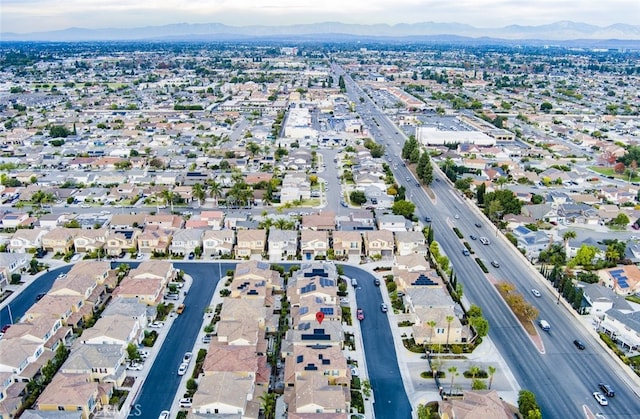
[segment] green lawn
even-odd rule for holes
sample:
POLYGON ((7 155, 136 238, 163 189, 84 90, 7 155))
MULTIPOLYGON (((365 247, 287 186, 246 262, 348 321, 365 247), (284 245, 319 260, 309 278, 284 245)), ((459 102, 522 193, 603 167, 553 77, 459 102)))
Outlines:
MULTIPOLYGON (((604 176, 612 176, 615 178, 627 181, 629 180, 629 176, 624 174, 619 174, 615 172, 613 167, 591 166, 589 166, 589 170, 590 169, 604 176)), ((630 179, 631 182, 640 182, 640 173, 630 179)))

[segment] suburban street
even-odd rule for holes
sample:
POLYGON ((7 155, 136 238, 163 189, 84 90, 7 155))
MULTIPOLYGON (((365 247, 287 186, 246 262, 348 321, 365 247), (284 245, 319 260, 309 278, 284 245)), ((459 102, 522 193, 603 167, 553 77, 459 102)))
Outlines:
POLYGON ((382 301, 381 288, 374 285, 374 276, 363 270, 354 266, 342 265, 346 276, 357 279, 358 285, 355 294, 357 301, 357 307, 362 308, 365 316, 364 320, 360 322, 360 326, 367 364, 367 369, 375 400, 374 409, 376 418, 411 418, 411 406, 407 397, 399 367, 392 334, 387 313, 383 313, 380 308, 382 301))

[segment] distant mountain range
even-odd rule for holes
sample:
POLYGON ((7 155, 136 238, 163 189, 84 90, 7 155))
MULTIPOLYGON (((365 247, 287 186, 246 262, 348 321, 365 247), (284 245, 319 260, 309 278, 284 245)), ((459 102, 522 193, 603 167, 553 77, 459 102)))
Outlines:
POLYGON ((186 23, 123 29, 119 28, 90 29, 76 28, 46 32, 16 33, 6 32, 0 33, 0 41, 159 41, 219 41, 264 39, 293 41, 352 40, 404 40, 441 42, 466 40, 475 43, 488 43, 498 41, 510 43, 526 41, 541 43, 553 43, 570 41, 575 44, 577 40, 590 46, 602 45, 602 41, 623 43, 639 46, 640 43, 627 41, 640 41, 640 25, 616 24, 603 27, 582 23, 567 21, 560 21, 551 24, 532 26, 513 25, 496 28, 478 28, 467 24, 426 22, 421 23, 388 25, 384 24, 349 24, 334 22, 280 26, 229 26, 221 23, 191 24, 186 23))

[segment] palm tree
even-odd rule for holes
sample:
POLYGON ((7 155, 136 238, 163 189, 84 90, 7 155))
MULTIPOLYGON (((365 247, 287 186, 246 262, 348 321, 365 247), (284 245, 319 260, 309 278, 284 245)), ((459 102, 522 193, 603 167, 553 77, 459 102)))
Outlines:
POLYGON ((569 250, 568 246, 569 244, 569 240, 574 239, 578 236, 577 235, 575 231, 571 230, 563 232, 562 235, 562 240, 564 243, 564 252, 568 257, 569 250))
POLYGON ((192 186, 192 193, 195 198, 199 200, 198 201, 199 206, 203 205, 202 204, 202 201, 205 199, 206 195, 203 185, 199 183, 197 183, 192 186))
POLYGON ((448 372, 450 373, 451 377, 450 396, 452 393, 454 382, 455 377, 459 375, 457 372, 457 368, 454 366, 452 366, 448 368, 448 372))
POLYGON ((614 244, 609 244, 607 247, 605 254, 606 260, 613 262, 617 262, 620 257, 620 256, 616 247, 614 244))
POLYGON ((217 208, 218 204, 218 199, 221 197, 222 193, 222 187, 219 183, 214 180, 209 183, 209 196, 215 199, 215 205, 217 208))
POLYGON ((475 379, 476 377, 480 372, 480 367, 476 366, 471 366, 468 371, 469 374, 471 375, 472 379, 475 379))
POLYGON ((261 408, 264 412, 265 419, 272 419, 275 417, 276 397, 275 393, 268 393, 264 392, 259 398, 261 402, 261 408))
POLYGON ((425 323, 430 327, 430 337, 429 344, 432 345, 433 343, 433 332, 434 334, 436 323, 437 325, 436 321, 432 320, 429 321, 425 323))
POLYGON ((448 348, 449 346, 450 327, 450 326, 455 317, 451 315, 446 316, 447 325, 447 336, 446 343, 448 348))
POLYGON ((492 366, 490 366, 488 367, 489 379, 489 384, 488 388, 490 391, 492 384, 493 379, 496 371, 496 367, 492 366))
POLYGON ((170 205, 171 212, 173 213, 173 201, 175 197, 175 196, 174 192, 168 189, 164 189, 161 193, 162 198, 164 199, 165 203, 170 205))

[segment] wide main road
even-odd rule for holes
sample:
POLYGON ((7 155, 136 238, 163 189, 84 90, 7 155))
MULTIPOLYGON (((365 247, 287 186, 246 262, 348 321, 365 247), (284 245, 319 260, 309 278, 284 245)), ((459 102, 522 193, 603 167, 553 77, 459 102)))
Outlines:
MULTIPOLYGON (((490 325, 489 335, 521 386, 535 393, 544 417, 555 418, 585 418, 584 406, 596 413, 604 412, 607 418, 636 418, 640 409, 640 399, 621 377, 626 374, 563 304, 556 304, 557 296, 549 290, 539 277, 511 245, 496 237, 496 229, 466 201, 437 170, 433 176, 439 180, 430 185, 437 198, 435 205, 426 195, 423 189, 415 186, 415 180, 406 167, 399 164, 394 173, 399 182, 407 187, 407 198, 417 205, 417 213, 422 218, 427 215, 431 217, 436 239, 449 258, 470 302, 480 305, 490 325), (541 333, 545 351, 541 354, 498 293, 490 279, 508 281, 540 310, 540 316, 551 323, 551 333, 541 333), (599 382, 609 383, 617 394, 606 407, 600 407, 592 396, 599 382), (471 256, 462 255, 463 243, 451 229, 457 226, 477 253, 471 256), (492 244, 485 246, 469 239, 470 234, 488 237, 492 244), (475 261, 475 257, 480 257, 491 272, 489 277, 482 272, 475 261), (581 352, 573 344, 573 339, 579 339, 586 343, 587 349, 581 352), (530 292, 533 287, 542 291, 542 298, 534 298, 530 292), (490 264, 491 259, 500 262, 500 269, 495 269, 490 264), (475 227, 477 221, 483 226, 475 227)), ((401 136, 388 117, 378 110, 345 73, 345 80, 356 106, 368 115, 367 119, 376 121, 376 140, 384 142, 389 156, 396 162, 402 146, 401 136), (359 103, 359 97, 363 97, 365 102, 359 103)))
POLYGON ((456 192, 446 180, 442 178, 441 182, 433 182, 433 190, 437 197, 437 204, 420 199, 421 204, 427 202, 426 210, 432 218, 436 239, 453 264, 455 273, 464 285, 464 292, 470 301, 481 307, 490 325, 490 336, 521 386, 535 393, 544 417, 584 418, 583 406, 587 406, 592 412, 606 411, 606 417, 631 418, 640 413, 640 400, 619 376, 625 374, 564 305, 556 304, 557 298, 512 246, 496 235, 496 230, 456 192), (475 257, 481 258, 490 271, 491 279, 509 281, 531 302, 539 309, 541 318, 546 319, 551 325, 551 333, 541 333, 546 352, 540 353, 497 292, 495 287, 480 269, 475 261, 475 257), (616 396, 605 409, 597 404, 592 396, 599 382, 610 383, 616 392, 616 396), (463 243, 452 231, 454 224, 464 235, 466 240, 472 244, 476 254, 469 256, 462 255, 463 243), (492 244, 485 246, 468 238, 471 234, 488 237, 492 244), (581 352, 573 344, 573 339, 579 339, 586 343, 587 349, 581 352), (534 298, 530 291, 534 287, 542 292, 542 298, 534 298), (493 260, 499 261, 500 268, 493 268, 489 263, 493 260), (475 222, 481 223, 482 227, 476 227, 475 222))

